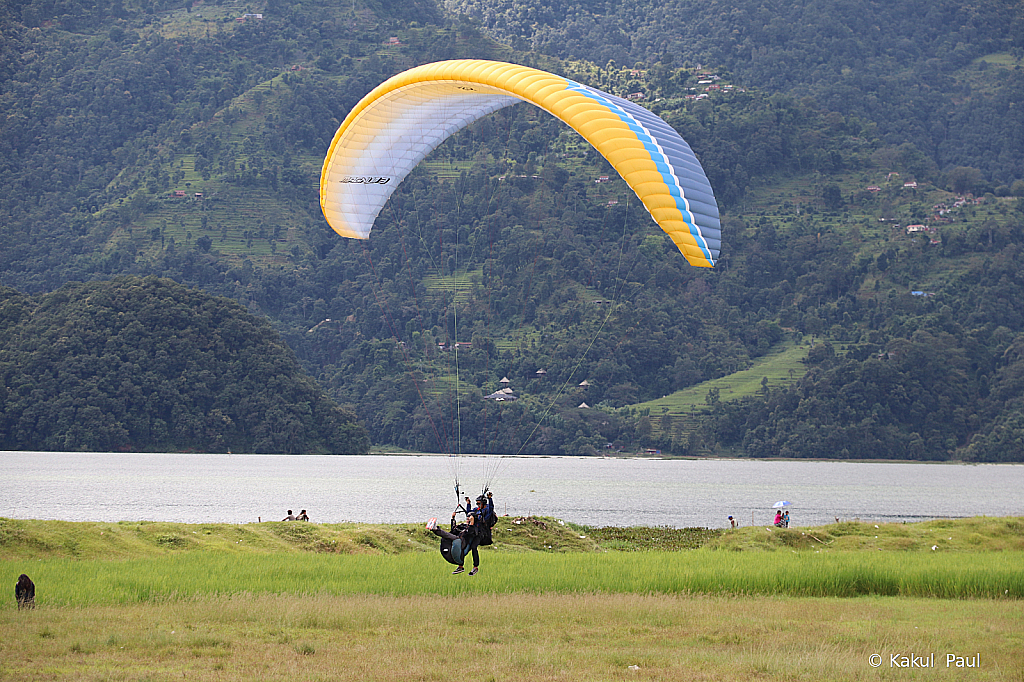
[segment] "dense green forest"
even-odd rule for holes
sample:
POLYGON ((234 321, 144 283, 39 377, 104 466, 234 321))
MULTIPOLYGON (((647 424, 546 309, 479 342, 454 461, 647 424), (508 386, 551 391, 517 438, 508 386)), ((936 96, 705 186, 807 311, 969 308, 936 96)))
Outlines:
MULTIPOLYGON (((329 2, 174 3, 149 0, 76 3, 31 0, 0 7, 0 99, 8 116, 0 124, 0 276, 11 311, 72 282, 156 276, 233 299, 271 324, 322 389, 357 415, 375 445, 434 451, 591 454, 652 448, 676 454, 1019 461, 1024 458, 1022 355, 1024 340, 1024 281, 1017 266, 1024 237, 1024 75, 1021 6, 995 0, 964 8, 951 2, 730 4, 669 2, 329 2), (317 191, 322 156, 345 113, 378 82, 415 64, 456 57, 503 59, 551 70, 624 96, 633 93, 680 132, 701 159, 723 211, 723 259, 712 272, 690 268, 607 164, 561 122, 524 104, 500 111, 449 139, 396 190, 366 243, 337 238, 320 215, 317 191), (767 367, 758 390, 722 394, 719 383, 753 367, 767 367), (686 409, 652 408, 647 402, 687 389, 707 396, 686 409), (779 348, 805 349, 799 371, 771 369, 779 348), (516 400, 489 400, 505 378, 516 400)), ((261 441, 204 440, 196 416, 183 419, 180 438, 132 436, 123 442, 150 448, 359 451, 358 433, 340 448, 337 433, 311 433, 294 446, 277 427, 261 441)), ((11 447, 114 448, 78 440, 40 416, 32 429, 6 421, 0 434, 11 447)), ((6 398, 77 401, 19 375, 17 393, 8 379, 6 398)), ((199 398, 185 413, 209 418, 211 408, 199 398)), ((150 415, 172 433, 179 418, 150 415)))
POLYGON ((192 290, 169 280, 120 276, 110 281, 68 285, 52 293, 29 297, 8 289, 0 290, 0 374, 0 450, 135 451, 139 450, 280 453, 362 453, 370 447, 367 435, 352 414, 338 407, 302 370, 296 358, 266 321, 250 315, 234 301, 192 290))
POLYGON ((738 0, 614 0, 579 2, 575 0, 444 0, 450 10, 474 18, 486 31, 516 46, 567 59, 587 59, 599 64, 701 64, 728 72, 741 83, 800 98, 809 97, 826 110, 840 114, 865 137, 879 137, 891 145, 912 144, 927 160, 918 173, 932 175, 956 165, 982 169, 989 181, 1006 184, 1024 176, 1024 115, 1019 106, 1024 97, 1024 74, 1018 69, 1000 71, 998 87, 992 89, 982 78, 958 76, 959 71, 1003 51, 1019 61, 1024 55, 1024 11, 1015 0, 997 0, 967 4, 953 0, 841 0, 837 2, 738 0))

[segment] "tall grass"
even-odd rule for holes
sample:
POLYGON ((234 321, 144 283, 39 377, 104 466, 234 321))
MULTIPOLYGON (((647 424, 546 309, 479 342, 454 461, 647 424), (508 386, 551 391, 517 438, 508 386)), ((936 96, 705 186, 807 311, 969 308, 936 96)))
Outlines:
POLYGON ((438 554, 413 553, 398 555, 239 555, 205 552, 123 561, 49 559, 35 562, 2 561, 3 579, 12 583, 20 572, 29 572, 37 584, 39 604, 80 605, 147 603, 236 594, 371 595, 393 596, 536 593, 589 594, 709 594, 841 597, 884 595, 953 599, 976 598, 1020 599, 1024 594, 1024 553, 937 554, 841 552, 824 554, 746 553, 701 550, 686 552, 605 553, 597 554, 484 553, 481 574, 454 576, 438 554))

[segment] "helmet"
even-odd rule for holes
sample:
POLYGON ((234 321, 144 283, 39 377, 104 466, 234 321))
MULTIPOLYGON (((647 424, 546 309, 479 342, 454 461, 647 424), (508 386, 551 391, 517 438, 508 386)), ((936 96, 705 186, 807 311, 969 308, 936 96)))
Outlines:
POLYGON ((476 498, 476 502, 479 503, 486 503, 487 499, 485 495, 481 495, 476 498))

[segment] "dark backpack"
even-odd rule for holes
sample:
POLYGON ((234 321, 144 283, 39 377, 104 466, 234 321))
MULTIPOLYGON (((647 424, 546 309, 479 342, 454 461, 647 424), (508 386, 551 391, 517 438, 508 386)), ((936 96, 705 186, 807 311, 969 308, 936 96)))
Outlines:
POLYGON ((479 546, 493 545, 491 526, 485 522, 480 525, 479 532, 480 541, 479 546))

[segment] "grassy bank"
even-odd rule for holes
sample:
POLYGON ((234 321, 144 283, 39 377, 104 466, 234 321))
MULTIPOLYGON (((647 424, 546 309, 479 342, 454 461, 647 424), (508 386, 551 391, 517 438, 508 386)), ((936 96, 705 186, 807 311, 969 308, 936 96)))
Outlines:
MULTIPOLYGON (((420 524, 326 524, 273 522, 250 524, 190 524, 151 522, 125 522, 111 523, 0 519, 0 559, 26 558, 123 559, 161 556, 192 552, 205 552, 297 554, 314 553, 343 554, 399 554, 409 552, 437 552, 437 539, 420 524)), ((590 528, 547 518, 518 518, 502 517, 493 530, 496 552, 592 552, 613 549, 621 550, 654 549, 676 550, 697 548, 720 536, 722 531, 699 529, 647 528, 590 528)))
MULTIPOLYGON (((726 531, 700 528, 634 527, 593 528, 548 518, 501 518, 493 530, 495 544, 488 552, 586 553, 612 551, 675 551, 705 547, 738 551, 824 551, 871 550, 923 552, 969 552, 1024 551, 1024 518, 987 518, 947 519, 908 524, 881 524, 846 522, 817 527, 781 529, 759 525, 726 531)), ((151 522, 72 522, 0 518, 0 559, 128 559, 163 556, 194 552, 224 552, 234 554, 395 554, 436 551, 437 539, 419 524, 326 524, 273 522, 250 524, 190 524, 151 522)))

